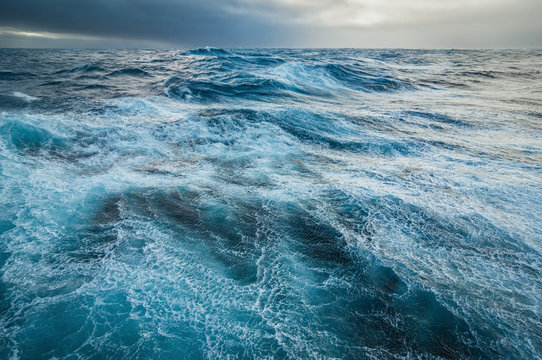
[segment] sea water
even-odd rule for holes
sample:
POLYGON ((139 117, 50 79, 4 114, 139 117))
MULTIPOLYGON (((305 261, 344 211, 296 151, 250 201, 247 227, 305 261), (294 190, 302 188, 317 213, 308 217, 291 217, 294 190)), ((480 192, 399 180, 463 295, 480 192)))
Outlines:
POLYGON ((435 359, 540 358, 542 349, 542 51, 295 50, 233 50, 206 48, 191 50, 0 50, 0 359, 435 359))

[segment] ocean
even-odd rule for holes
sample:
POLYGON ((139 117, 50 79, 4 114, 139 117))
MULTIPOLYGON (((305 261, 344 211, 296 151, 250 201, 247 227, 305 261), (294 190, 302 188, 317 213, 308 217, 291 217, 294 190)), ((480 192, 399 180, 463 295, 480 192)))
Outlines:
POLYGON ((0 50, 0 359, 534 359, 542 357, 542 50, 485 50, 229 49, 203 48, 191 50, 0 50))

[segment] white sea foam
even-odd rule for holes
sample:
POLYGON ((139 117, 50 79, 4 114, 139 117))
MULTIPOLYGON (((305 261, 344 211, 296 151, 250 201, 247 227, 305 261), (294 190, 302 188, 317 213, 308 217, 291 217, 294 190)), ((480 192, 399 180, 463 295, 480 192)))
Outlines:
POLYGON ((22 99, 27 102, 31 102, 37 100, 38 100, 38 98, 33 96, 28 95, 19 91, 16 91, 12 93, 13 95, 14 96, 22 99))

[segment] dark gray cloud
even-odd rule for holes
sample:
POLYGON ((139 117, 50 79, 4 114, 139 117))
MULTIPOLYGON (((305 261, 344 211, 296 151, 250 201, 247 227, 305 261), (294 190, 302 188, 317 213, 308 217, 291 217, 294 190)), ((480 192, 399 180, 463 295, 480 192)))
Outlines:
POLYGON ((1 26, 33 32, 47 31, 52 33, 85 35, 94 37, 148 40, 152 40, 165 44, 184 46, 216 45, 221 46, 249 46, 259 43, 269 46, 277 46, 285 39, 296 42, 295 35, 300 29, 282 24, 277 24, 262 16, 251 16, 230 11, 240 6, 234 1, 216 2, 212 1, 160 0, 78 0, 19 0, 0 2, 0 22, 1 26))
POLYGON ((304 47, 542 47, 542 23, 538 18, 542 10, 542 1, 535 0, 415 0, 197 0, 7 0, 0 2, 0 46, 18 47, 196 47, 209 45, 223 47, 268 47, 273 46, 304 47))

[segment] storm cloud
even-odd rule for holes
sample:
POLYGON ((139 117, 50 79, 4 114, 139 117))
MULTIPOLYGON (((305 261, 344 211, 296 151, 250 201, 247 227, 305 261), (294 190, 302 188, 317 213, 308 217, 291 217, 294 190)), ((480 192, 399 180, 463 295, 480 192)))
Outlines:
POLYGON ((0 47, 195 47, 202 46, 241 47, 456 47, 542 47, 542 28, 538 16, 542 11, 542 2, 535 0, 514 1, 510 0, 442 0, 437 2, 429 0, 383 0, 379 1, 365 0, 224 0, 220 1, 156 0, 13 0, 0 2, 0 47))

